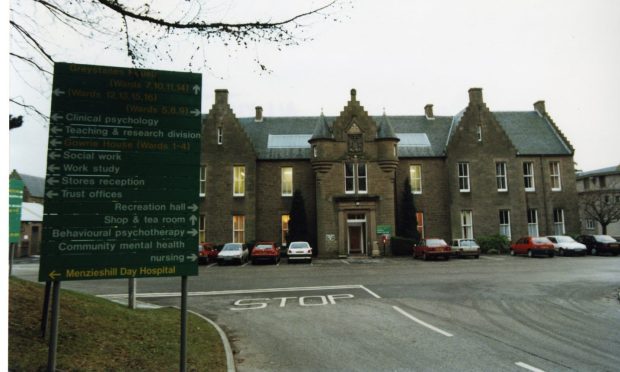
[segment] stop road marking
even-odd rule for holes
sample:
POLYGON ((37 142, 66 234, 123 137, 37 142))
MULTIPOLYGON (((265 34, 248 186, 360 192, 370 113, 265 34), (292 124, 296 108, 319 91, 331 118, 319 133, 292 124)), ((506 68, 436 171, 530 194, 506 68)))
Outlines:
POLYGON ((336 300, 354 298, 354 294, 336 294, 324 296, 320 295, 296 297, 255 298, 237 300, 232 304, 236 307, 229 308, 233 311, 254 310, 263 309, 267 307, 271 304, 282 308, 292 304, 297 304, 304 307, 311 306, 317 306, 336 305, 336 300))

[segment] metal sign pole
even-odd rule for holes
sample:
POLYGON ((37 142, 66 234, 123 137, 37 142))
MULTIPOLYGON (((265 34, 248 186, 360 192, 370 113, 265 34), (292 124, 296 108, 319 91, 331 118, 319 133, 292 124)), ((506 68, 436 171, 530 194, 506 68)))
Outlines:
POLYGON ((49 309, 49 305, 51 290, 52 282, 48 280, 46 283, 45 288, 43 308, 42 312, 41 329, 41 338, 45 338, 47 326, 49 309))
POLYGON ((128 305, 129 309, 136 309, 136 293, 137 283, 136 278, 130 278, 128 281, 129 286, 128 291, 128 305))
POLYGON ((180 372, 186 372, 187 356, 187 276, 182 276, 182 286, 181 309, 181 328, 180 351, 180 372))
POLYGON ((59 300, 60 281, 54 281, 53 289, 52 302, 52 309, 51 330, 49 347, 48 352, 48 361, 47 372, 54 372, 56 369, 56 356, 58 336, 58 331, 59 307, 59 300))

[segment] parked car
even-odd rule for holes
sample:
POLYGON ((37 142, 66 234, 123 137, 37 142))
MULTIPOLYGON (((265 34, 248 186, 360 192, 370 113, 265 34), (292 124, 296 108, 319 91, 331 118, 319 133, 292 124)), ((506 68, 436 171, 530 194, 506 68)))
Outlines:
POLYGON ((302 241, 297 241, 289 243, 287 253, 288 259, 288 263, 291 263, 292 261, 303 260, 308 261, 310 264, 312 260, 312 248, 308 242, 302 241))
POLYGON ((260 261, 267 261, 272 262, 276 265, 280 260, 280 249, 278 245, 274 242, 257 242, 251 252, 251 260, 253 265, 260 261))
POLYGON ((478 259, 480 255, 480 247, 474 239, 453 239, 451 249, 453 256, 460 257, 464 257, 471 256, 478 259))
POLYGON ((198 264, 205 264, 209 262, 216 262, 217 258, 219 252, 218 251, 213 243, 203 242, 198 245, 198 264))
POLYGON ((553 243, 555 252, 561 256, 572 255, 579 255, 586 256, 586 246, 583 244, 576 241, 570 236, 558 235, 546 237, 553 243))
POLYGON ((516 243, 512 244, 510 250, 510 255, 514 256, 515 255, 527 254, 530 258, 531 257, 538 255, 546 256, 550 257, 554 257, 555 253, 553 244, 550 240, 545 237, 536 237, 526 236, 528 237, 523 237, 517 240, 516 243))
POLYGON ((231 263, 236 262, 240 264, 248 261, 248 257, 249 255, 247 247, 241 243, 226 243, 218 254, 217 257, 217 262, 220 266, 225 263, 231 263))
POLYGON ((442 257, 449 261, 452 252, 451 248, 443 239, 435 238, 430 238, 428 239, 422 239, 418 244, 414 246, 413 251, 413 258, 422 258, 423 260, 427 260, 430 258, 438 257, 442 257))
POLYGON ((587 253, 593 255, 598 255, 602 253, 609 253, 616 256, 620 253, 620 243, 610 236, 608 235, 581 235, 577 237, 578 241, 586 245, 587 253))

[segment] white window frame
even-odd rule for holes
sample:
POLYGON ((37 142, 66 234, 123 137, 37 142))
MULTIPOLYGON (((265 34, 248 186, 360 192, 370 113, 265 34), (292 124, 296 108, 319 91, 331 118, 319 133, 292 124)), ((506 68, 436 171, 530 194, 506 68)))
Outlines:
POLYGON ((565 235, 566 230, 565 229, 565 225, 564 210, 561 208, 554 208, 553 211, 554 235, 565 235))
POLYGON ((233 168, 233 197, 243 197, 245 194, 245 166, 241 165, 234 165, 233 168))
POLYGON ((201 166, 200 169, 199 193, 199 197, 205 197, 206 195, 206 185, 207 185, 206 181, 207 173, 207 167, 205 166, 201 166))
POLYGON ((538 223, 538 218, 537 209, 527 209, 527 215, 528 231, 528 235, 536 237, 539 236, 538 223))
POLYGON ((510 210, 504 209, 500 210, 499 211, 499 234, 502 235, 506 236, 510 241, 511 238, 511 229, 510 214, 510 210))
POLYGON ((482 127, 483 126, 479 125, 478 124, 477 131, 478 142, 482 142, 482 127))
POLYGON ((233 225, 233 233, 232 242, 237 243, 245 243, 245 215, 233 215, 232 223, 233 225))
POLYGON ((496 162, 496 180, 497 188, 498 192, 506 192, 508 191, 507 168, 507 163, 502 161, 498 162, 496 162))
POLYGON ((206 234, 205 235, 206 229, 206 217, 204 214, 200 214, 199 219, 199 227, 198 225, 199 232, 199 241, 201 242, 205 242, 206 234))
POLYGON ((281 167, 281 195, 284 197, 288 197, 293 195, 293 167, 281 167))
POLYGON ((217 130, 217 143, 218 145, 222 145, 223 143, 223 129, 222 127, 218 127, 217 130))
POLYGON ((368 193, 368 178, 367 167, 366 163, 362 163, 344 162, 345 194, 353 194, 357 193, 364 194, 368 193), (351 187, 348 187, 347 181, 351 181, 351 187), (363 172, 359 171, 363 168, 363 172))
POLYGON ((411 190, 413 194, 422 194, 422 165, 418 164, 412 164, 409 169, 410 177, 410 182, 411 190))
POLYGON ((534 192, 535 190, 534 164, 533 162, 523 162, 523 168, 524 186, 524 190, 527 192, 534 192))
POLYGON ((473 212, 470 210, 462 210, 460 215, 461 229, 461 234, 463 239, 474 239, 473 230, 473 212))
POLYGON ((586 219, 586 229, 589 230, 595 230, 596 228, 596 221, 592 219, 586 219))
POLYGON ((471 188, 470 189, 469 168, 469 162, 457 162, 457 170, 459 189, 460 192, 470 192, 471 188))
POLYGON ((551 191, 561 191, 562 187, 561 183, 560 162, 558 161, 553 161, 549 162, 550 171, 551 185, 551 191))

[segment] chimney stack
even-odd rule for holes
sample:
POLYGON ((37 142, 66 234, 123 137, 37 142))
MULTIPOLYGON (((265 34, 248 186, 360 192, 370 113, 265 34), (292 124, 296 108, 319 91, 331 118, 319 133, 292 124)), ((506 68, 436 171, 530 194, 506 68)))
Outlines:
POLYGON ((544 100, 540 100, 534 103, 534 108, 537 113, 542 116, 546 113, 545 101, 544 100))
POLYGON ((483 104, 482 88, 470 88, 468 92, 469 92, 469 99, 470 103, 475 104, 483 104))
POLYGON ((215 92, 215 103, 218 104, 227 104, 228 102, 228 90, 226 89, 216 89, 215 92))
POLYGON ((263 120, 263 108, 260 106, 256 106, 255 109, 255 122, 262 122, 263 120))
POLYGON ((424 108, 425 114, 427 119, 432 120, 434 120, 433 107, 433 105, 431 104, 427 104, 424 108))

